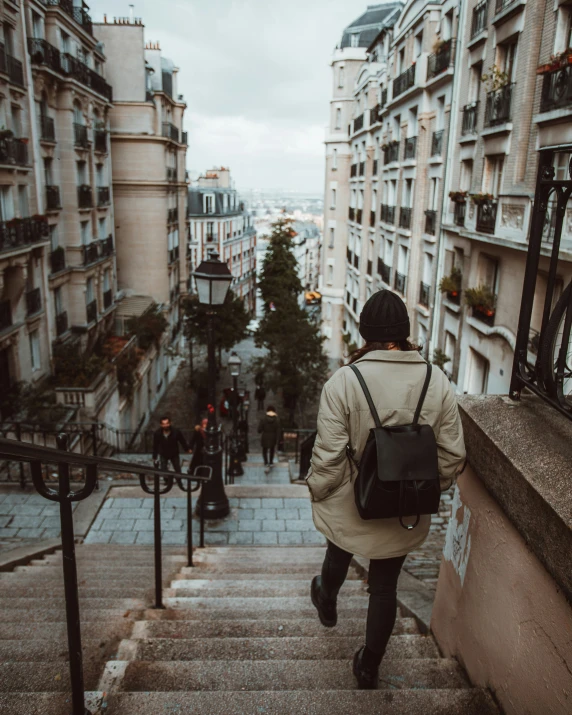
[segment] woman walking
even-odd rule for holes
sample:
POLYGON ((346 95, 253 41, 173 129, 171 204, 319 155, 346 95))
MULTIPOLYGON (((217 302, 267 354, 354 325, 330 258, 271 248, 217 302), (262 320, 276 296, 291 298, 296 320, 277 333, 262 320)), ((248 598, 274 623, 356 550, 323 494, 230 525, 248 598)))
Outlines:
POLYGON ((259 421, 258 432, 261 436, 261 444, 263 452, 264 464, 267 471, 273 465, 275 450, 280 440, 282 431, 280 420, 273 406, 269 405, 266 410, 265 416, 259 421))
MULTIPOLYGON (((323 388, 318 417, 318 431, 307 482, 311 494, 314 524, 327 538, 328 544, 321 575, 314 578, 311 585, 311 597, 323 626, 334 627, 337 621, 337 595, 346 577, 353 554, 370 559, 368 583, 369 599, 365 644, 354 656, 353 669, 359 688, 377 688, 379 667, 395 623, 397 606, 397 580, 407 554, 421 545, 428 535, 431 519, 430 514, 422 514, 413 528, 409 528, 418 520, 414 517, 362 519, 356 505, 354 490, 359 465, 374 419, 363 388, 351 367, 345 366, 338 370, 323 388)), ((396 294, 382 289, 366 302, 360 317, 360 333, 366 343, 351 356, 350 361, 361 373, 383 427, 412 424, 425 381, 429 380, 419 419, 420 425, 429 424, 435 434, 440 490, 447 489, 461 469, 465 459, 464 439, 454 391, 444 373, 433 365, 431 372, 415 346, 409 343, 410 325, 406 306, 396 294)), ((377 461, 378 473, 383 473, 384 464, 377 461)))

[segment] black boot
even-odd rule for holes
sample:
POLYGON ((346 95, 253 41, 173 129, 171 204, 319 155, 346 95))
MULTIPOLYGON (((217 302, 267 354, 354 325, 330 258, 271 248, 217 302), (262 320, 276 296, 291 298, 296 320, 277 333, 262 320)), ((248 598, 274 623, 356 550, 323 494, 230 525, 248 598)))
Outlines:
POLYGON ((367 662, 366 646, 362 646, 355 654, 353 662, 353 672, 358 684, 358 689, 377 689, 378 685, 379 665, 372 662, 367 662))
POLYGON ((313 578, 311 585, 311 599, 313 604, 317 609, 319 618, 322 624, 326 627, 334 627, 337 623, 337 609, 335 600, 324 599, 321 593, 321 576, 317 576, 313 578))

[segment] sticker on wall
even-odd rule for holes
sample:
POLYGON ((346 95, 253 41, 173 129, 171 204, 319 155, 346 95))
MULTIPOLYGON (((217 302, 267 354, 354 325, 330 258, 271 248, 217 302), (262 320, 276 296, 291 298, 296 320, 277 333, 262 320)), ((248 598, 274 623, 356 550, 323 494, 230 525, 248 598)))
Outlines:
POLYGON ((471 547, 471 540, 468 532, 471 513, 468 507, 462 503, 458 486, 456 484, 452 504, 452 514, 448 525, 444 550, 444 556, 446 560, 451 562, 461 581, 461 585, 463 585, 471 547))

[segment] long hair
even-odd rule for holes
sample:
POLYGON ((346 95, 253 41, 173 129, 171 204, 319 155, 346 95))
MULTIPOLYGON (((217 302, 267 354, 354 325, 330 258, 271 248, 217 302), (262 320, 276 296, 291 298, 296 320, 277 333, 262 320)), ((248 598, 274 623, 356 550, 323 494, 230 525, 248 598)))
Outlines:
POLYGON ((346 364, 347 366, 355 362, 371 351, 395 349, 395 345, 400 351, 415 351, 419 352, 422 348, 418 346, 406 339, 403 340, 384 342, 367 342, 361 347, 352 352, 346 364))

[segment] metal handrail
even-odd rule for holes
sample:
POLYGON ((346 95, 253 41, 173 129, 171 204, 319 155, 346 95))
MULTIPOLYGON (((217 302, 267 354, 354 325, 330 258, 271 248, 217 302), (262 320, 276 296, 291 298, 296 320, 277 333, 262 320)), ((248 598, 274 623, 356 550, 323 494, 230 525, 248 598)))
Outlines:
MULTIPOLYGON (((209 482, 212 476, 212 468, 206 465, 198 467, 193 475, 184 474, 107 458, 75 454, 67 451, 69 443, 67 434, 60 434, 57 439, 58 449, 43 447, 8 439, 0 438, 0 458, 30 463, 33 484, 39 494, 48 500, 59 502, 63 561, 64 586, 73 715, 91 715, 85 704, 78 582, 72 504, 87 499, 96 488, 99 468, 117 472, 127 471, 139 474, 141 489, 154 496, 154 560, 155 582, 155 609, 163 609, 162 592, 162 558, 160 497, 171 490, 175 481, 187 495, 187 560, 189 566, 193 566, 192 553, 192 493, 198 489, 200 484, 209 482), (59 489, 50 488, 43 479, 42 470, 43 463, 57 464, 59 489), (70 466, 85 467, 85 483, 78 491, 72 491, 70 480, 70 466), (153 487, 149 486, 146 481, 149 476, 153 476, 153 487)), ((204 502, 200 497, 200 546, 204 547, 204 502)))

